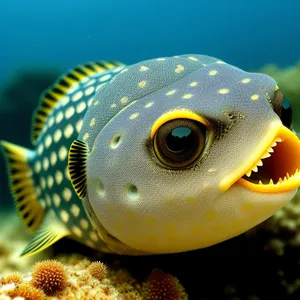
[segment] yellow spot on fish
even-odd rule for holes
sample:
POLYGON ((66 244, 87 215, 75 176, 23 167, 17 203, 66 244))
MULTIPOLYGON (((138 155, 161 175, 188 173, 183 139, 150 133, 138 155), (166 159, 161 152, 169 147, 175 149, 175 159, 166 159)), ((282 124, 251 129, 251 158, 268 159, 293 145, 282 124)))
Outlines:
POLYGON ((192 56, 190 56, 187 58, 193 61, 198 61, 198 59, 192 56))
POLYGON ((89 225, 88 221, 85 219, 81 219, 80 222, 80 226, 85 230, 87 230, 89 225))
POLYGON ((176 90, 171 90, 167 92, 166 95, 167 96, 169 96, 175 94, 176 90))
POLYGON ((140 113, 135 113, 133 114, 129 117, 131 121, 132 120, 135 119, 139 114, 140 113))
POLYGON ((279 90, 279 86, 277 84, 275 90, 275 91, 279 90))
POLYGON ((85 133, 83 137, 83 139, 84 141, 88 139, 89 138, 89 134, 87 133, 85 133))
POLYGON ((43 170, 46 171, 48 170, 49 166, 49 161, 47 157, 44 157, 43 162, 43 170))
POLYGON ((93 105, 96 106, 100 103, 99 102, 98 100, 96 101, 95 101, 93 105))
POLYGON ((60 217, 64 223, 68 223, 70 217, 68 213, 64 210, 61 210, 59 214, 60 216, 60 217))
POLYGON ((182 73, 180 72, 184 71, 184 67, 180 64, 178 65, 177 66, 175 70, 176 73, 182 73))
POLYGON ((52 142, 52 137, 49 135, 47 135, 45 141, 45 146, 47 149, 51 146, 52 142))
POLYGON ((56 208, 57 207, 58 208, 60 206, 61 200, 58 194, 54 193, 53 196, 53 202, 56 208))
POLYGON ((90 235, 89 234, 91 240, 95 242, 97 242, 99 240, 97 234, 95 232, 91 232, 90 235))
POLYGON ((68 188, 64 188, 63 192, 62 194, 65 201, 68 202, 71 200, 72 193, 70 189, 68 188))
POLYGON ((62 111, 59 111, 56 117, 56 124, 59 124, 63 119, 63 115, 62 111))
POLYGON ((69 139, 73 133, 74 131, 73 126, 70 124, 69 124, 65 127, 64 131, 64 135, 66 139, 69 139))
POLYGON ((219 92, 221 94, 225 94, 229 93, 229 90, 227 89, 220 89, 219 92))
POLYGON ((55 178, 57 185, 60 185, 63 179, 63 175, 61 171, 57 170, 55 174, 55 178))
POLYGON ((83 95, 83 92, 81 91, 79 91, 73 95, 72 100, 73 101, 75 102, 81 99, 83 95))
POLYGON ((36 173, 39 173, 41 170, 41 162, 40 161, 36 161, 34 165, 34 169, 36 173))
POLYGON ((205 216, 208 220, 212 220, 216 218, 216 212, 213 210, 209 210, 205 213, 205 216))
POLYGON ((150 69, 146 66, 142 66, 140 67, 140 71, 144 72, 142 71, 147 71, 150 69))
POLYGON ((58 153, 58 156, 61 161, 64 161, 66 158, 68 153, 66 148, 65 146, 61 146, 58 153))
POLYGON ((176 231, 176 226, 173 224, 168 224, 166 229, 168 229, 166 230, 170 233, 172 233, 176 231))
POLYGON ((191 94, 186 94, 181 98, 185 99, 189 99, 193 97, 193 95, 191 94))
POLYGON ((62 131, 59 129, 57 129, 54 134, 54 141, 55 143, 59 142, 60 138, 61 140, 62 135, 62 131))
POLYGON ((212 70, 209 72, 209 76, 214 76, 218 73, 217 70, 212 70))
POLYGON ((258 100, 259 99, 259 95, 255 94, 251 96, 251 99, 254 100, 258 100))
POLYGON ((79 133, 82 127, 83 121, 82 119, 80 120, 76 123, 76 129, 77 133, 79 133))
POLYGON ((53 187, 54 181, 53 177, 50 175, 48 175, 47 182, 48 188, 51 189, 53 187))
POLYGON ((167 59, 163 58, 158 58, 155 60, 160 61, 165 61, 167 59))
POLYGON ((189 84, 191 85, 189 86, 194 87, 198 85, 198 82, 195 82, 195 81, 189 84))
POLYGON ((146 104, 145 107, 146 108, 148 108, 152 106, 153 104, 153 102, 150 102, 146 104))
POLYGON ((128 97, 125 96, 120 99, 122 100, 120 100, 122 104, 124 104, 128 102, 128 97))
POLYGON ((138 85, 140 88, 144 88, 146 85, 146 81, 142 81, 138 83, 138 85))
POLYGON ((79 114, 85 110, 86 106, 86 105, 85 101, 83 101, 79 103, 76 107, 76 112, 79 114))
POLYGON ((74 107, 72 106, 70 107, 66 110, 65 115, 66 119, 68 119, 72 117, 74 115, 75 111, 74 107))
POLYGON ((250 78, 246 78, 242 80, 242 83, 246 84, 247 83, 248 83, 252 80, 250 78))
POLYGON ((111 103, 111 108, 116 108, 117 106, 114 102, 112 105, 111 103))
POLYGON ((94 119, 93 117, 90 122, 90 126, 93 127, 95 125, 96 121, 95 117, 94 119))
POLYGON ((223 61, 218 60, 216 63, 219 64, 225 64, 225 62, 223 61))
POLYGON ((91 86, 85 90, 85 95, 88 96, 92 94, 94 92, 95 88, 92 86, 91 86))
POLYGON ((70 210, 74 217, 78 217, 80 212, 80 207, 79 209, 78 205, 74 204, 73 203, 70 209, 70 210))
POLYGON ((83 236, 82 235, 82 231, 79 227, 75 226, 74 225, 71 229, 74 234, 79 237, 83 236))

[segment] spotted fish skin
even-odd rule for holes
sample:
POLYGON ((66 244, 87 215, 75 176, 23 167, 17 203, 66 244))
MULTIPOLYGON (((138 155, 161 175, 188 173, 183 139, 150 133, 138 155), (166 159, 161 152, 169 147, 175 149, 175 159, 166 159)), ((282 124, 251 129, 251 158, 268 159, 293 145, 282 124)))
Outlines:
POLYGON ((44 96, 34 118, 33 135, 34 150, 29 150, 6 142, 2 144, 7 161, 11 190, 15 200, 17 209, 28 228, 38 231, 22 255, 30 255, 42 250, 64 237, 69 237, 97 250, 121 254, 140 255, 182 252, 210 246, 235 236, 251 228, 269 217, 293 197, 300 184, 300 161, 297 154, 300 150, 300 141, 284 122, 283 97, 273 79, 267 75, 247 72, 213 57, 202 55, 182 55, 147 60, 130 66, 112 63, 88 65, 75 69, 60 79, 44 96), (276 180, 276 184, 264 184, 255 179, 245 179, 254 170, 259 178, 276 180), (277 143, 282 143, 265 169, 258 171, 277 143), (279 171, 272 167, 281 157, 283 152, 290 158, 279 171), (283 179, 287 173, 293 174, 292 179, 283 179), (177 129, 184 130, 184 134, 177 135, 177 129))

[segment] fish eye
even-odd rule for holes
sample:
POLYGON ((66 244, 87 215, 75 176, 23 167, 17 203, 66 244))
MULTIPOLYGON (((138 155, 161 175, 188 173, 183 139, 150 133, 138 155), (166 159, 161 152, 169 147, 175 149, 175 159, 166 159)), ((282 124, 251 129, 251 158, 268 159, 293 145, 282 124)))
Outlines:
POLYGON ((279 116, 284 126, 290 129, 291 129, 292 125, 292 108, 291 104, 287 98, 283 96, 282 92, 278 90, 276 90, 274 96, 273 101, 273 105, 275 113, 279 116))
POLYGON ((205 145, 205 139, 206 129, 204 125, 194 120, 186 119, 173 119, 163 124, 157 131, 154 137, 154 150, 157 157, 163 164, 169 167, 176 168, 188 166, 198 158, 202 151, 205 145))

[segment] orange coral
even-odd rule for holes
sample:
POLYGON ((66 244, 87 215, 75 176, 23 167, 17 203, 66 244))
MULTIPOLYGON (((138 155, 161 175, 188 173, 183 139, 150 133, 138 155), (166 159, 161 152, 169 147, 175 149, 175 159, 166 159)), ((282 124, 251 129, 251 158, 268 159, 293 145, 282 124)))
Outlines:
POLYGON ((41 291, 34 287, 28 284, 19 284, 15 289, 10 292, 9 291, 9 296, 13 298, 17 297, 21 297, 27 300, 41 300, 45 299, 45 294, 41 291))
POLYGON ((35 264, 32 270, 32 285, 44 291, 48 295, 54 295, 62 291, 66 287, 67 283, 67 278, 65 270, 63 264, 55 260, 48 260, 40 262, 35 264))
POLYGON ((0 283, 4 285, 4 284, 8 284, 13 283, 18 284, 22 282, 22 280, 21 275, 17 272, 15 272, 11 274, 4 277, 1 277, 0 279, 0 283))
POLYGON ((143 285, 142 291, 143 299, 147 300, 154 299, 161 300, 159 299, 178 300, 182 300, 189 299, 184 289, 180 283, 179 283, 178 279, 170 274, 164 273, 163 271, 154 269, 143 285))
POLYGON ((101 280, 105 278, 107 272, 107 268, 106 265, 99 261, 95 261, 97 262, 92 262, 89 266, 89 268, 88 268, 91 275, 95 278, 99 280, 101 280))

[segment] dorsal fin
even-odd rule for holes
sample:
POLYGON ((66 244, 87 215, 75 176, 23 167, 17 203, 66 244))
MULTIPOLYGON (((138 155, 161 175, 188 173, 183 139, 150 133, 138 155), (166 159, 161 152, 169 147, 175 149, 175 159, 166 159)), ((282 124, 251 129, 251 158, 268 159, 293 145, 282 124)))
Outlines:
POLYGON ((70 147, 69 151, 68 160, 68 168, 71 182, 74 189, 80 199, 82 199, 85 197, 87 190, 87 175, 86 170, 88 154, 90 153, 88 146, 84 141, 74 140, 70 147))
POLYGON ((44 209, 38 201, 32 176, 32 171, 30 165, 31 160, 34 158, 34 152, 30 150, 2 140, 1 143, 6 161, 9 178, 10 190, 15 202, 16 209, 20 215, 23 221, 29 230, 34 231, 39 227, 44 217, 44 209))
POLYGON ((123 66, 123 64, 117 61, 99 61, 95 62, 92 62, 77 66, 60 77, 58 79, 53 85, 42 94, 40 99, 39 104, 33 116, 32 125, 32 130, 31 139, 34 146, 51 112, 61 99, 80 82, 90 77, 96 76, 102 73, 119 66, 123 66))

